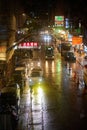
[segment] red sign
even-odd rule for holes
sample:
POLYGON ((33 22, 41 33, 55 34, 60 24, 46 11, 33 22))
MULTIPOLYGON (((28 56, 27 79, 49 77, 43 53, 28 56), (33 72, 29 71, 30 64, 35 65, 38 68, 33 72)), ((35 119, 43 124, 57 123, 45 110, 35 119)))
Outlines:
POLYGON ((38 47, 38 43, 36 42, 24 42, 19 44, 18 48, 37 48, 38 47))

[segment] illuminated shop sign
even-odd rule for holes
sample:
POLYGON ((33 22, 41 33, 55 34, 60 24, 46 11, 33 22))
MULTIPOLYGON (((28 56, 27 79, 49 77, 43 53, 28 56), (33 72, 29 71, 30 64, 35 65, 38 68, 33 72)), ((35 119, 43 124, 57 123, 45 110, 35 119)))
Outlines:
POLYGON ((84 50, 87 54, 87 46, 84 46, 84 50))
POLYGON ((18 48, 37 48, 38 47, 38 43, 36 42, 24 42, 19 44, 18 48))
POLYGON ((67 17, 65 20, 65 28, 69 28, 69 19, 67 17))
POLYGON ((83 37, 75 36, 73 36, 72 39, 72 44, 77 45, 78 44, 82 44, 83 40, 83 37))
POLYGON ((62 26, 64 25, 64 16, 55 16, 55 25, 62 26))

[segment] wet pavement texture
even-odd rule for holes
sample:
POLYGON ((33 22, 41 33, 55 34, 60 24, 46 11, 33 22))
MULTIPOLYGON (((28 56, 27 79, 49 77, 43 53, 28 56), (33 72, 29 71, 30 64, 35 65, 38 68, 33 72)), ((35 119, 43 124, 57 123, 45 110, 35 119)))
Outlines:
POLYGON ((26 83, 24 87, 23 93, 21 96, 19 118, 17 129, 16 127, 15 130, 83 130, 87 129, 87 94, 85 90, 84 92, 84 86, 83 79, 82 70, 81 66, 77 63, 70 63, 68 64, 60 58, 60 54, 58 54, 55 59, 56 60, 50 61, 43 61, 44 73, 44 80, 42 84, 33 86, 32 89, 29 85, 29 79, 26 79, 26 83), (76 84, 76 78, 73 77, 74 73, 76 73, 79 78, 79 84, 76 84), (71 68, 71 69, 69 72, 69 68, 71 68))

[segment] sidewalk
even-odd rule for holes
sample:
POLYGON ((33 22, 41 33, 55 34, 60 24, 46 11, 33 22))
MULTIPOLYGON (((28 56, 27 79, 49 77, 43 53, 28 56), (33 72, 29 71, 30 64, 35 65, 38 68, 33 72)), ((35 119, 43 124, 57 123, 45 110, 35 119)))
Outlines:
POLYGON ((84 61, 83 63, 84 57, 85 54, 80 54, 77 52, 75 52, 76 58, 76 59, 79 63, 81 66, 82 67, 84 67, 84 61))

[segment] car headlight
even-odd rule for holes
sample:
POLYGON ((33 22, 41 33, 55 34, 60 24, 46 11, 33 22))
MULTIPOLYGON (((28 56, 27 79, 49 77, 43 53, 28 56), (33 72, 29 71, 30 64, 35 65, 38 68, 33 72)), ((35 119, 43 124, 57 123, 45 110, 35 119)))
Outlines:
POLYGON ((29 79, 30 82, 32 82, 32 79, 29 79))
POLYGON ((39 78, 39 82, 42 82, 42 78, 39 78))
POLYGON ((38 62, 38 66, 40 66, 40 62, 38 62))

